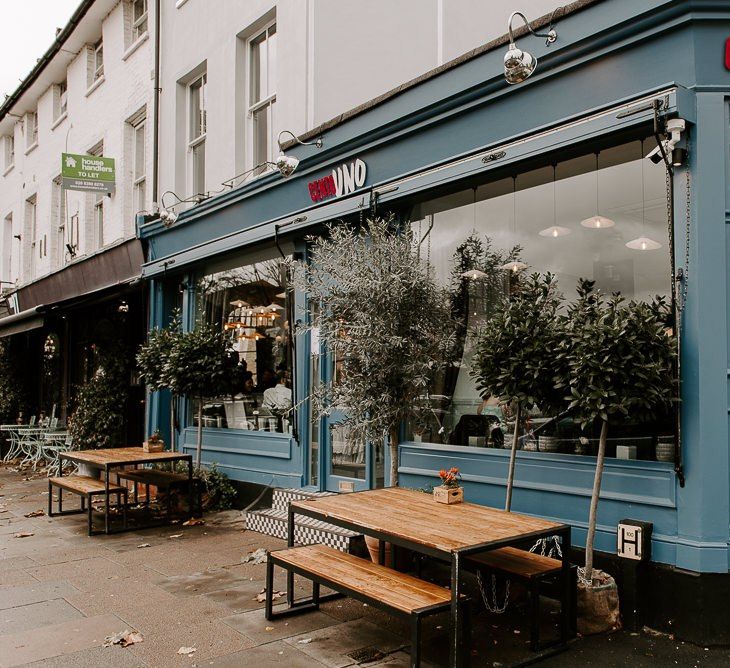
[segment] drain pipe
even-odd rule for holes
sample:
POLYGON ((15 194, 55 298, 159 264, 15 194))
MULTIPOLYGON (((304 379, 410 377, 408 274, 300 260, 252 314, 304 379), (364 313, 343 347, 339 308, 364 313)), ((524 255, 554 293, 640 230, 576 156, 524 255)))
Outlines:
POLYGON ((159 121, 160 111, 159 111, 161 91, 160 84, 160 61, 161 9, 161 0, 156 0, 155 9, 154 72, 154 102, 153 125, 153 149, 152 198, 153 206, 156 211, 158 206, 159 154, 159 121))

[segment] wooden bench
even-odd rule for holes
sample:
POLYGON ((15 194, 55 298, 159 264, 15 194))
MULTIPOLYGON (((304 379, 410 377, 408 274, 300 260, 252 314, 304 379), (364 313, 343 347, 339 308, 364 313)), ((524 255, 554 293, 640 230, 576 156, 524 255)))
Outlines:
MULTIPOLYGON (((94 496, 106 497, 107 493, 107 488, 104 480, 86 476, 72 475, 74 476, 53 477, 48 479, 48 516, 77 514, 86 512, 88 507, 88 536, 103 532, 92 532, 92 501, 94 496), (64 489, 81 497, 81 509, 63 511, 63 493, 64 489), (58 488, 58 512, 53 512, 53 487, 58 488)), ((128 491, 126 487, 115 484, 109 484, 108 495, 117 494, 117 506, 122 508, 124 525, 126 528, 126 510, 128 498, 128 491)))
MULTIPOLYGON (((140 484, 145 486, 145 504, 149 506, 150 496, 150 486, 154 486, 161 490, 167 492, 167 514, 169 519, 172 511, 170 491, 175 488, 181 488, 186 487, 189 479, 186 473, 178 473, 156 469, 140 469, 122 470, 115 472, 120 480, 127 480, 134 483, 133 494, 135 505, 139 503, 138 488, 140 484)), ((194 477, 192 483, 197 493, 197 513, 202 516, 202 492, 199 478, 194 477)), ((195 508, 189 508, 191 515, 195 515, 195 508)))
MULTIPOLYGON (((268 553, 266 581, 266 619, 271 620, 281 617, 317 609, 322 601, 333 598, 320 596, 320 586, 324 585, 341 595, 345 595, 409 619, 411 623, 411 667, 420 666, 421 632, 421 619, 426 616, 449 610, 451 605, 451 592, 446 588, 322 545, 310 545, 285 549, 268 553), (273 612, 273 574, 275 565, 313 581, 312 598, 292 603, 291 607, 281 611, 273 612)), ((464 632, 468 638, 468 603, 466 599, 462 601, 464 632)))
MULTIPOLYGON (((505 547, 480 554, 468 556, 467 565, 477 569, 483 569, 526 582, 530 596, 531 610, 531 648, 535 651, 541 649, 539 636, 540 592, 545 583, 556 582, 559 588, 562 565, 561 560, 511 547, 505 547)), ((571 564, 571 592, 568 605, 571 628, 575 629, 577 581, 577 567, 571 564)))

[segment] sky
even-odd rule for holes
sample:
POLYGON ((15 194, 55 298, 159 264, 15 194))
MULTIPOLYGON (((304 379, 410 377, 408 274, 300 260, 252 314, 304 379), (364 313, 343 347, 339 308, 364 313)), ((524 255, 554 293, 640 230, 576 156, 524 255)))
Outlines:
POLYGON ((80 0, 0 0, 0 102, 5 95, 13 92, 54 40, 57 27, 64 27, 80 2, 80 0))

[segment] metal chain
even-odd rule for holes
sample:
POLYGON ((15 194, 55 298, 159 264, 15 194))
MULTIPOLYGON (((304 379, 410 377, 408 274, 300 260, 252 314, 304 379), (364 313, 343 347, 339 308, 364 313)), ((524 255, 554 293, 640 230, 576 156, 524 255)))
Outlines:
POLYGON ((510 579, 506 580, 505 591, 505 596, 503 605, 500 607, 497 602, 496 581, 496 575, 491 575, 491 589, 493 604, 489 602, 489 598, 485 591, 481 571, 477 570, 477 578, 481 594, 484 604, 488 611, 494 614, 503 614, 506 610, 509 602, 510 586, 510 579))
POLYGON ((540 548, 540 555, 555 558, 555 555, 562 559, 563 554, 562 553, 561 544, 558 536, 552 536, 540 539, 530 548, 529 552, 534 553, 539 546, 540 548))
POLYGON ((691 192, 692 186, 691 175, 691 171, 688 165, 685 170, 685 174, 686 180, 685 185, 686 189, 685 210, 685 254, 682 285, 678 301, 678 306, 680 313, 684 310, 687 296, 690 271, 690 252, 691 230, 691 192))

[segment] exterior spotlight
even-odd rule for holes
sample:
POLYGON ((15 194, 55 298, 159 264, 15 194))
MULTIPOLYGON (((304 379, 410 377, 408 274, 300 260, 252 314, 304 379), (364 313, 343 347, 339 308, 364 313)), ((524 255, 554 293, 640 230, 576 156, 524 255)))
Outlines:
POLYGON ((681 167, 685 162, 687 157, 687 153, 686 149, 679 147, 675 147, 672 151, 671 156, 671 160, 673 167, 681 167))
POLYGON ((515 17, 520 17, 523 21, 530 33, 536 36, 545 38, 548 46, 556 41, 558 35, 551 25, 547 33, 536 33, 531 27, 525 16, 520 12, 513 12, 510 16, 508 23, 508 28, 510 40, 510 45, 504 57, 504 76, 508 84, 518 84, 523 82, 535 71, 537 64, 537 59, 529 53, 516 47, 512 24, 515 17))
POLYGON ((324 144, 321 138, 313 142, 305 142, 301 140, 293 133, 287 130, 284 130, 279 133, 278 142, 280 153, 274 164, 284 178, 288 178, 297 169, 300 160, 293 156, 287 156, 282 147, 282 135, 290 135, 299 145, 311 145, 315 146, 320 150, 324 144))
POLYGON ((175 223, 178 217, 178 215, 174 211, 162 208, 159 213, 159 218, 163 223, 165 227, 169 227, 175 223))

